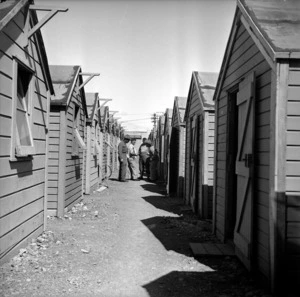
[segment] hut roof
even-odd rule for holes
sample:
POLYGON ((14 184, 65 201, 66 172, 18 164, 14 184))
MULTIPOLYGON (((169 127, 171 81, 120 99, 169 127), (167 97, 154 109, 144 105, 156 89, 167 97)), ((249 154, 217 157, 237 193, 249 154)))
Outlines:
POLYGON ((184 119, 185 110, 186 108, 187 98, 185 97, 175 97, 175 102, 174 106, 175 105, 177 104, 178 112, 180 123, 183 123, 184 119))
MULTIPOLYGON (((6 26, 19 12, 27 4, 32 2, 28 0, 9 0, 0 3, 0 31, 2 31, 6 26)), ((41 55, 40 55, 42 62, 42 68, 44 77, 48 87, 51 94, 54 94, 54 91, 49 68, 48 61, 42 35, 39 29, 35 34, 35 35, 41 55)), ((36 12, 31 10, 31 16, 34 24, 38 24, 38 20, 36 12)))
POLYGON ((62 105, 66 105, 68 102, 72 94, 72 92, 75 86, 76 80, 78 76, 80 70, 80 66, 53 65, 50 66, 50 71, 55 92, 55 97, 54 95, 51 99, 51 104, 62 105))
POLYGON ((2 29, 18 12, 26 3, 28 1, 12 0, 8 0, 0 4, 0 30, 2 30, 2 29))
POLYGON ((287 52, 291 53, 296 52, 300 52, 300 0, 291 0, 287 1, 281 0, 240 0, 239 6, 243 14, 247 18, 251 20, 275 52, 287 52))
POLYGON ((203 104, 204 108, 207 107, 213 107, 214 105, 213 97, 215 90, 215 89, 217 82, 218 77, 218 73, 212 72, 195 72, 197 71, 193 72, 193 73, 195 80, 196 86, 199 93, 199 97, 201 100, 203 104))
MULTIPOLYGON (((50 71, 53 84, 55 93, 55 96, 51 96, 51 105, 57 105, 68 106, 71 100, 73 91, 75 88, 77 79, 79 79, 79 84, 83 84, 82 77, 78 74, 82 71, 80 66, 63 65, 50 65, 50 71)), ((80 91, 82 92, 83 102, 82 102, 85 113, 87 115, 86 99, 84 89, 83 87, 80 91)))
POLYGON ((86 93, 86 100, 87 110, 88 118, 92 121, 95 114, 97 106, 97 103, 98 93, 86 93))

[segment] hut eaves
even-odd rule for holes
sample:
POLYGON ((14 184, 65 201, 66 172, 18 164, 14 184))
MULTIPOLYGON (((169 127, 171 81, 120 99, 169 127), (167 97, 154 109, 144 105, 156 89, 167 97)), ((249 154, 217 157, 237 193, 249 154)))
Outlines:
MULTIPOLYGON (((20 10, 22 10, 25 5, 33 3, 29 0, 8 0, 0 4, 0 31, 18 14, 20 10)), ((40 55, 41 62, 43 66, 42 69, 45 80, 50 93, 52 95, 54 94, 54 90, 52 82, 49 68, 48 64, 48 60, 41 32, 39 29, 34 36, 37 40, 38 52, 39 57, 40 55)), ((33 9, 31 12, 31 16, 34 24, 38 24, 38 20, 36 12, 33 9)))
POLYGON ((296 0, 283 1, 281 0, 238 0, 238 6, 245 18, 256 32, 265 46, 267 46, 271 48, 274 54, 273 59, 280 58, 285 58, 300 57, 300 1, 296 0))

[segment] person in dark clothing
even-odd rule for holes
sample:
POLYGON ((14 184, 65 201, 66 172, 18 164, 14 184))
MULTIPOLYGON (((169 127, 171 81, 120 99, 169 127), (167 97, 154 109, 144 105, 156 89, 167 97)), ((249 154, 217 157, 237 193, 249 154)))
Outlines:
POLYGON ((128 152, 128 148, 127 144, 130 140, 130 136, 129 135, 125 135, 123 140, 119 143, 118 148, 118 159, 120 164, 119 169, 119 181, 124 182, 126 182, 126 175, 128 163, 127 160, 128 152))
POLYGON ((140 175, 139 179, 143 179, 144 171, 146 171, 147 180, 148 179, 150 179, 150 152, 151 142, 145 138, 143 138, 143 142, 140 147, 139 150, 139 165, 140 175))

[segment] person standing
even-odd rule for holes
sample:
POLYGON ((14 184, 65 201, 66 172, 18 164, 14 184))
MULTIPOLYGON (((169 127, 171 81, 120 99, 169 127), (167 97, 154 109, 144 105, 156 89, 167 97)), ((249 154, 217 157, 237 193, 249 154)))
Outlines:
POLYGON ((139 150, 139 165, 140 175, 139 179, 143 179, 144 171, 146 171, 147 179, 150 179, 150 151, 151 143, 145 138, 143 138, 143 142, 140 147, 139 150))
POLYGON ((128 165, 130 172, 131 176, 131 180, 138 180, 137 177, 137 170, 136 161, 137 153, 135 147, 136 139, 134 138, 132 138, 130 143, 128 143, 129 154, 128 159, 128 165))
POLYGON ((127 144, 130 140, 130 136, 129 135, 125 135, 123 140, 119 143, 118 148, 118 159, 120 164, 119 169, 119 181, 122 182, 126 182, 126 175, 128 162, 127 161, 128 149, 127 144))
POLYGON ((150 150, 152 149, 153 150, 150 163, 150 180, 152 181, 156 181, 158 178, 158 173, 159 159, 159 155, 158 150, 154 148, 154 146, 153 145, 150 149, 150 150))

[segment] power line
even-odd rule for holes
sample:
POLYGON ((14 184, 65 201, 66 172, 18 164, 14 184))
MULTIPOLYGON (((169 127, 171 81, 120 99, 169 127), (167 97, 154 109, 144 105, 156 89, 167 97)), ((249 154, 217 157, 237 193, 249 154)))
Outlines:
POLYGON ((136 119, 121 121, 120 123, 128 122, 135 121, 145 120, 149 120, 152 118, 143 118, 141 119, 136 119))

